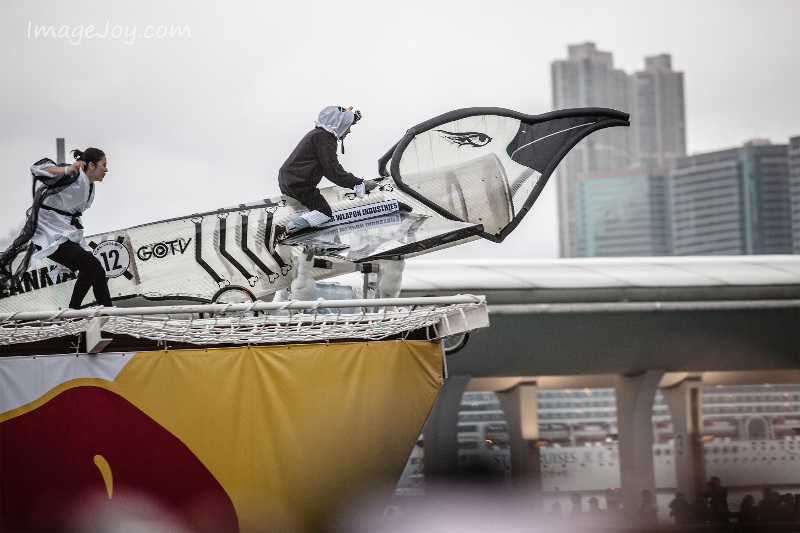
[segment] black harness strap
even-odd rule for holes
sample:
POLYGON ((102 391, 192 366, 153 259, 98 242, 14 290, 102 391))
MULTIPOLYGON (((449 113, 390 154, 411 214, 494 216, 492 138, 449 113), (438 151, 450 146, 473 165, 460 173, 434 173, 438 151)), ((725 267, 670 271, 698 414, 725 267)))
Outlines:
POLYGON ((63 210, 48 206, 44 204, 40 204, 40 209, 44 209, 55 212, 59 214, 70 218, 70 224, 78 229, 84 229, 80 221, 80 217, 82 216, 82 212, 72 213, 64 211, 63 210))

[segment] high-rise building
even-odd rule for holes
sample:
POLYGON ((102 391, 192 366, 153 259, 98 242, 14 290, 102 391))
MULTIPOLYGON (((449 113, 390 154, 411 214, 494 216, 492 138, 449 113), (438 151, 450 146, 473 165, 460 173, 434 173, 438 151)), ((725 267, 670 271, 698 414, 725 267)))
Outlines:
POLYGON ((674 255, 722 255, 783 254, 792 252, 791 211, 789 188, 788 150, 787 144, 773 145, 763 139, 746 143, 743 147, 695 155, 674 160, 674 168, 670 174, 670 215, 674 255))
POLYGON ((580 257, 617 256, 654 256, 671 254, 670 234, 668 230, 666 184, 667 176, 663 169, 638 169, 603 171, 582 174, 577 177, 577 190, 582 199, 579 219, 585 224, 577 230, 581 238, 577 243, 577 250, 580 257))
MULTIPOLYGON (((631 128, 613 128, 596 133, 583 140, 566 157, 557 169, 560 244, 562 257, 578 257, 585 253, 584 247, 588 237, 581 232, 596 226, 594 222, 583 217, 594 210, 586 205, 580 189, 578 176, 582 176, 582 184, 592 180, 591 173, 600 171, 602 176, 608 177, 604 171, 634 168, 653 168, 667 165, 669 161, 685 155, 685 117, 682 73, 672 71, 670 56, 666 55, 645 58, 645 71, 629 75, 622 70, 613 68, 612 53, 597 50, 594 42, 568 46, 568 58, 552 63, 553 103, 555 109, 579 107, 609 107, 631 113, 631 128)), ((660 244, 653 242, 653 249, 660 249, 660 244)), ((620 254, 624 245, 620 242, 620 254)), ((638 249, 639 244, 631 244, 638 249)))
POLYGON ((793 253, 800 254, 800 135, 789 139, 789 169, 792 227, 793 253))
MULTIPOLYGON (((568 46, 568 59, 552 63, 553 94, 554 109, 563 109, 581 107, 607 107, 624 111, 629 105, 628 90, 629 86, 627 74, 623 71, 613 67, 612 53, 598 51, 593 43, 568 46)), ((570 152, 573 162, 577 163, 574 173, 627 167, 629 163, 628 136, 623 128, 611 128, 589 136, 570 152)))
POLYGON ((640 166, 653 167, 667 167, 671 160, 686 155, 686 144, 683 73, 672 71, 670 56, 663 54, 658 56, 645 58, 645 70, 630 75, 631 86, 630 93, 631 99, 629 111, 631 116, 630 139, 631 159, 640 166))
MULTIPOLYGON (((625 72, 614 68, 612 54, 597 50, 594 43, 568 46, 568 59, 556 61, 551 65, 554 110, 582 107, 607 107, 625 111, 628 106, 628 80, 625 72)), ((622 128, 612 128, 594 133, 580 142, 565 158, 559 166, 557 173, 560 247, 562 257, 578 256, 578 243, 580 236, 577 231, 582 222, 579 218, 581 210, 579 193, 576 189, 576 176, 582 173, 628 167, 629 160, 628 133, 622 128)))

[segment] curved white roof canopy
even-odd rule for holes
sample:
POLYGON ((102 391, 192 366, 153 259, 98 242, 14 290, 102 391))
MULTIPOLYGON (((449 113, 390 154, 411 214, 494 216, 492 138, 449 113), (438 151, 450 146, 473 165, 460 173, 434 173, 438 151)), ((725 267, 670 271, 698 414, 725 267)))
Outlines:
POLYGON ((656 288, 770 286, 800 285, 800 255, 768 255, 764 256, 717 256, 590 258, 521 260, 436 260, 414 259, 408 260, 403 275, 403 289, 409 291, 442 290, 477 291, 484 290, 656 288))

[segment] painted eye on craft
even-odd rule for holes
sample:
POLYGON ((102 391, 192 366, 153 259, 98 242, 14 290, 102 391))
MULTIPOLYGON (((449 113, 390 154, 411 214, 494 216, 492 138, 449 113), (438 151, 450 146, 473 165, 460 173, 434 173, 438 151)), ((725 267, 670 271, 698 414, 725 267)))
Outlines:
POLYGON ((481 147, 486 145, 493 139, 483 132, 464 132, 458 133, 448 132, 444 130, 435 130, 438 132, 447 140, 460 146, 466 146, 481 147))

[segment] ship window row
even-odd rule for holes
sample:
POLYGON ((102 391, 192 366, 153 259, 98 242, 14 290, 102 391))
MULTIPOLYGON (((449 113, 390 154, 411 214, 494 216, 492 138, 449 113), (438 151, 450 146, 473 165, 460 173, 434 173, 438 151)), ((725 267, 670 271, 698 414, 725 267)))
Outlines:
POLYGON ((707 406, 703 408, 703 414, 721 414, 726 415, 738 413, 792 413, 798 411, 797 406, 793 406, 789 404, 786 403, 782 404, 754 405, 733 405, 717 407, 711 407, 707 406))
MULTIPOLYGON (((746 452, 750 451, 748 447, 730 446, 716 447, 706 447, 704 450, 704 455, 717 455, 721 454, 726 455, 739 453, 741 451, 746 453, 746 452)), ((670 448, 654 448, 654 456, 671 456, 674 451, 670 448)), ((793 454, 788 456, 782 456, 783 460, 789 457, 794 460, 793 454)), ((769 456, 763 455, 760 460, 766 459, 769 456)), ((787 450, 783 447, 781 447, 782 452, 787 450)), ((772 460, 776 460, 776 456, 772 456, 772 460)), ((770 450, 777 450, 774 446, 770 450)), ((739 458, 734 458, 735 462, 739 458)), ((791 447, 789 449, 791 450, 795 447, 791 447)), ((743 461, 747 461, 746 457, 743 461)))
POLYGON ((538 391, 538 395, 539 401, 558 398, 583 398, 591 396, 592 397, 615 397, 615 392, 613 388, 602 388, 600 389, 574 389, 552 390, 542 390, 538 391))
POLYGON ((732 405, 721 403, 706 403, 703 407, 703 412, 733 412, 734 409, 749 408, 754 408, 781 411, 788 410, 793 411, 797 411, 800 406, 797 402, 777 401, 765 402, 743 402, 732 405))
POLYGON ((715 387, 705 387, 702 394, 703 398, 716 397, 722 396, 725 397, 736 397, 758 395, 775 396, 783 396, 787 394, 796 394, 800 393, 800 387, 796 387, 792 386, 786 387, 775 385, 769 387, 761 386, 729 386, 721 388, 715 387))
POLYGON ((608 419, 615 416, 615 413, 595 412, 574 412, 544 413, 539 413, 539 420, 556 420, 579 419, 608 419))
MULTIPOLYGON (((709 416, 718 415, 727 416, 735 414, 748 413, 794 413, 798 412, 797 407, 786 404, 780 405, 755 405, 723 406, 717 407, 705 406, 703 409, 703 416, 709 416)), ((549 420, 553 419, 582 417, 587 418, 607 418, 616 416, 616 410, 596 410, 584 409, 566 412, 562 410, 556 411, 551 411, 539 409, 539 418, 542 420, 549 420)), ((653 413, 653 421, 671 420, 669 413, 653 413)))
POLYGON ((575 400, 574 401, 560 402, 539 402, 539 410, 571 408, 598 408, 615 409, 616 405, 614 401, 597 401, 575 400))
POLYGON ((493 421, 504 421, 506 416, 501 412, 495 412, 491 413, 482 413, 478 414, 466 413, 459 413, 458 420, 460 422, 470 422, 493 421))
POLYGON ((499 403, 473 404, 475 403, 462 403, 460 406, 460 410, 465 411, 497 411, 501 410, 499 403))
POLYGON ((795 384, 771 384, 767 385, 721 385, 704 387, 703 394, 703 398, 720 394, 725 395, 747 393, 772 394, 798 393, 798 386, 795 384))
MULTIPOLYGON (((751 462, 754 463, 758 462, 777 461, 779 457, 773 457, 769 458, 765 457, 758 458, 751 458, 753 459, 744 458, 740 461, 743 463, 751 462)), ((731 462, 735 463, 739 462, 739 458, 733 457, 735 458, 714 459, 711 461, 713 465, 714 464, 731 462)), ((796 460, 794 456, 781 456, 780 459, 781 461, 785 461, 789 460, 792 461, 796 460)))
MULTIPOLYGON (((760 462, 775 461, 780 460, 777 456, 768 457, 762 456, 763 457, 751 458, 742 458, 741 461, 743 463, 751 462, 752 463, 760 462)), ((721 459, 717 458, 710 461, 714 464, 721 463, 734 462, 739 462, 739 458, 733 457, 735 458, 725 458, 721 459)), ((781 456, 780 458, 781 461, 794 461, 797 459, 793 456, 781 456)))
POLYGON ((706 404, 710 404, 729 403, 733 402, 740 403, 754 403, 758 402, 777 403, 781 403, 790 402, 795 403, 800 402, 800 394, 787 394, 781 395, 760 396, 740 395, 733 396, 731 395, 720 395, 708 397, 704 397, 702 401, 706 404))

